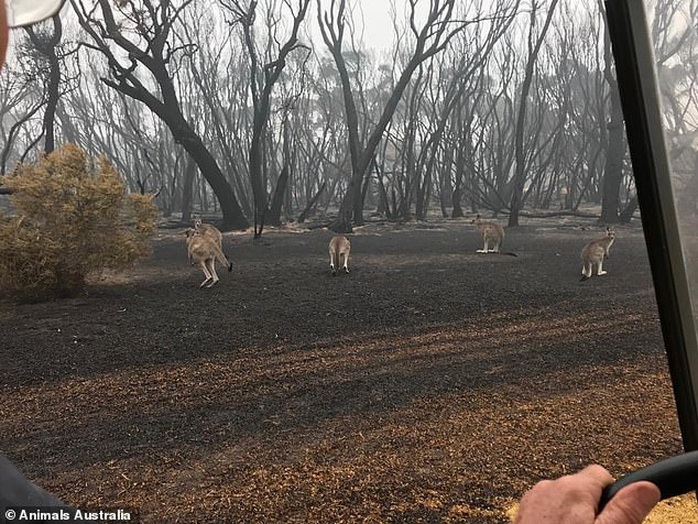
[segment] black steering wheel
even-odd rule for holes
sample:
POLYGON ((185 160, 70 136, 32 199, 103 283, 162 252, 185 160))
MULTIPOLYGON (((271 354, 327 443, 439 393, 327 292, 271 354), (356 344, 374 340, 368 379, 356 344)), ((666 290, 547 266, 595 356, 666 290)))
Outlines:
POLYGON ((599 506, 599 511, 622 488, 632 483, 645 480, 653 483, 659 488, 662 500, 693 491, 698 489, 698 451, 692 451, 669 458, 628 474, 604 489, 599 506))

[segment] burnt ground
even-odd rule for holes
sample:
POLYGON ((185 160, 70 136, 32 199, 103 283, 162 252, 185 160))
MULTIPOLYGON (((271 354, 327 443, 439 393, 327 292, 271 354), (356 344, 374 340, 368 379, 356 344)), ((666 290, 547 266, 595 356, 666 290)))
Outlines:
POLYGON ((590 462, 602 463, 617 476, 682 450, 643 236, 638 222, 620 229, 606 266, 609 275, 580 283, 579 251, 587 241, 604 234, 594 223, 540 221, 509 231, 505 247, 520 256, 476 255, 481 239, 467 221, 365 226, 352 234, 352 274, 330 277, 326 253, 329 231, 270 230, 255 244, 248 233, 226 233, 225 246, 235 265, 214 289, 198 290, 203 274, 187 264, 182 230, 160 230, 151 256, 125 275, 100 279, 83 298, 7 308, 0 314, 0 447, 29 477, 71 504, 93 507, 137 507, 144 522, 298 523, 507 522, 506 511, 514 500, 539 479, 573 471, 590 462))

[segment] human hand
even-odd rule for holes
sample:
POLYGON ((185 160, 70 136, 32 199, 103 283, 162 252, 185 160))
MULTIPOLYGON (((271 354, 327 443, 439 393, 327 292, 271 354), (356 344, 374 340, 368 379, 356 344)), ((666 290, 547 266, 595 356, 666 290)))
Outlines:
POLYGON ((620 490, 606 505, 601 513, 597 514, 598 505, 603 489, 615 480, 606 469, 598 465, 591 465, 576 474, 565 476, 555 480, 545 480, 538 483, 522 497, 515 524, 537 524, 550 523, 573 524, 640 524, 661 498, 660 491, 654 484, 644 481, 631 484, 620 490))

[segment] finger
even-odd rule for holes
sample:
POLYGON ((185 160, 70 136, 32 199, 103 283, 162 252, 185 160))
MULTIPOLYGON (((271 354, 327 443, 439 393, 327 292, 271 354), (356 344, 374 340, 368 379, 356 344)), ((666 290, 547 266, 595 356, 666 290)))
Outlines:
POLYGON ((641 481, 629 485, 620 490, 607 504, 601 514, 597 517, 596 524, 641 524, 645 518, 661 498, 660 490, 652 483, 645 481, 641 481))
POLYGON ((597 464, 588 466, 578 473, 578 476, 593 484, 595 488, 598 488, 600 492, 605 487, 614 482, 614 477, 603 467, 597 464))

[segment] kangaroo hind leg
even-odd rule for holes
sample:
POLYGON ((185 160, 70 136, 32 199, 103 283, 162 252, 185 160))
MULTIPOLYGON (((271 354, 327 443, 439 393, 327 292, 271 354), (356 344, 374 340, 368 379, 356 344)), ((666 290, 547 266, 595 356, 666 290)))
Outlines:
POLYGON ((597 275, 600 276, 607 274, 607 272, 605 271, 603 271, 603 256, 599 262, 598 261, 598 266, 597 275))
POLYGON ((336 276, 338 271, 338 267, 336 266, 340 263, 334 252, 330 252, 330 265, 331 275, 336 276), (336 263, 337 261, 337 265, 335 263, 335 259, 337 258, 336 263))
POLYGON ((209 286, 212 279, 213 278, 207 266, 207 261, 205 260, 200 262, 200 266, 206 278, 200 285, 199 287, 201 288, 209 286))
POLYGON ((207 287, 211 287, 219 282, 219 278, 216 271, 215 263, 215 259, 211 258, 206 261, 208 265, 209 272, 211 275, 211 281, 207 286, 207 287))

